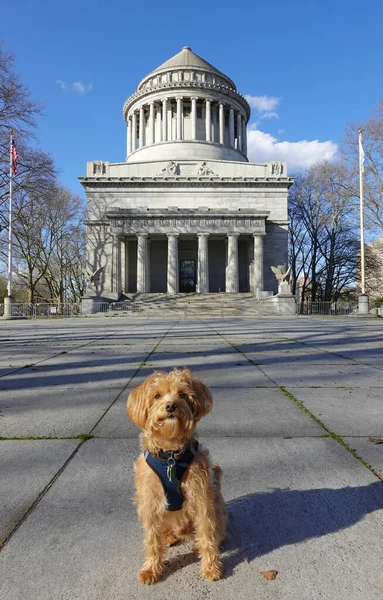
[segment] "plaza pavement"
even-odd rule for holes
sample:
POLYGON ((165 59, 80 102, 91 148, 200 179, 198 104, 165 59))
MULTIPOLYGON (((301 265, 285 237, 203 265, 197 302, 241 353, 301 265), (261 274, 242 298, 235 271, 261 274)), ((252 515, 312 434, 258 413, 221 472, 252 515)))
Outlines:
POLYGON ((383 444, 375 444, 368 438, 383 438, 383 320, 377 319, 325 318, 202 319, 185 320, 109 318, 105 317, 47 321, 3 321, 0 326, 0 437, 0 474, 0 599, 7 600, 115 600, 129 599, 296 600, 326 599, 370 600, 383 597, 383 480, 383 444), (200 579, 198 560, 190 545, 172 548, 162 582, 150 587, 137 584, 136 575, 143 559, 142 535, 132 502, 133 462, 139 451, 137 431, 124 414, 127 393, 154 369, 166 369, 186 365, 212 389, 215 402, 213 412, 200 423, 198 435, 224 470, 223 491, 230 512, 229 535, 224 547, 224 578, 211 584, 200 579), (265 581, 260 571, 278 570, 276 581, 265 581), (86 441, 75 437, 83 434, 94 436, 86 441))

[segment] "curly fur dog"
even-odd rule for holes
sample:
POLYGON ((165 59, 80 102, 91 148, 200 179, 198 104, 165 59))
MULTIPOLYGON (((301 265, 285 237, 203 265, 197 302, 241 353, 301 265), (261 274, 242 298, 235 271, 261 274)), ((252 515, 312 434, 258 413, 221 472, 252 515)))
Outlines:
POLYGON ((140 436, 144 452, 140 455, 135 464, 135 502, 139 519, 143 522, 146 560, 138 574, 138 581, 151 585, 160 579, 164 565, 164 553, 167 547, 179 541, 193 539, 201 560, 200 571, 203 577, 211 581, 219 579, 223 573, 219 547, 226 534, 227 514, 221 491, 221 469, 216 465, 211 465, 207 451, 200 446, 195 438, 195 428, 198 421, 212 409, 212 397, 208 388, 201 382, 193 377, 188 369, 176 369, 170 372, 155 372, 129 394, 127 405, 127 415, 142 431, 140 436))

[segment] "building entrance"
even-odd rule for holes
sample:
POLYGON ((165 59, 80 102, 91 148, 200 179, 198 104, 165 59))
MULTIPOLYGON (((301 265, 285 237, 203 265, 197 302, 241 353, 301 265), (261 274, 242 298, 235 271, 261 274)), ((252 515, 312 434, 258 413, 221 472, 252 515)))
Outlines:
POLYGON ((196 271, 196 260, 180 260, 180 266, 179 289, 180 293, 189 293, 196 292, 196 278, 197 280, 196 271))

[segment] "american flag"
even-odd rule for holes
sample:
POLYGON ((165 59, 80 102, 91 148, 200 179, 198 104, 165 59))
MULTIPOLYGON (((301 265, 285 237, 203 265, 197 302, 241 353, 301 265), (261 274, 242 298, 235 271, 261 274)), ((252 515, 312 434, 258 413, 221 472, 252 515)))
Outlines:
POLYGON ((18 156, 17 151, 13 140, 12 138, 11 145, 11 156, 12 170, 14 175, 16 175, 18 170, 17 167, 17 162, 18 156))

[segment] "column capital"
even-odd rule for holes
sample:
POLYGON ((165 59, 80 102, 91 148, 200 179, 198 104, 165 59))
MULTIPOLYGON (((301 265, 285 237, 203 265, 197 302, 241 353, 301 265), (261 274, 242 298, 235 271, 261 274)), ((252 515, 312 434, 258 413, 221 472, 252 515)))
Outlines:
POLYGON ((240 234, 238 233, 227 233, 227 237, 238 238, 240 234))
POLYGON ((136 234, 138 238, 148 238, 149 236, 149 234, 147 233, 138 233, 136 234))
POLYGON ((154 100, 150 100, 148 103, 150 106, 155 104, 156 102, 154 100))
POLYGON ((185 97, 181 96, 175 96, 176 101, 184 100, 182 99, 185 97))
POLYGON ((214 100, 214 98, 212 97, 206 97, 205 100, 205 102, 213 102, 214 100))
POLYGON ((262 238, 266 236, 266 232, 263 232, 259 233, 253 232, 253 234, 252 234, 254 238, 262 238))
POLYGON ((197 235, 197 237, 209 237, 210 235, 210 233, 208 232, 198 232, 197 235))
POLYGON ((179 237, 179 233, 178 232, 176 233, 166 233, 166 236, 169 238, 177 238, 179 237))
POLYGON ((190 100, 197 100, 195 101, 199 100, 199 97, 198 96, 190 96, 190 100))
POLYGON ((167 97, 161 99, 162 103, 167 102, 169 98, 167 97))

